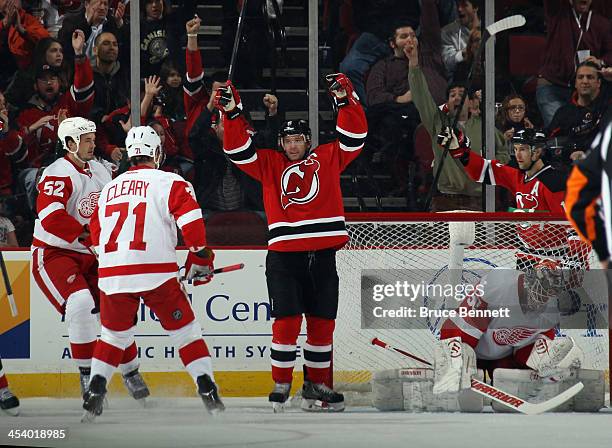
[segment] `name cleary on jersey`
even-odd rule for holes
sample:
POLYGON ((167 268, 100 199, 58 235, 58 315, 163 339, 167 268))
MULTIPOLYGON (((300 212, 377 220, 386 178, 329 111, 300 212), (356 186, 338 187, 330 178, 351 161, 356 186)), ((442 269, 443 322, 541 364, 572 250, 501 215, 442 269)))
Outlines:
POLYGON ((106 201, 108 202, 119 197, 126 195, 136 195, 146 197, 149 184, 150 183, 142 180, 124 180, 119 184, 113 185, 108 189, 106 201))

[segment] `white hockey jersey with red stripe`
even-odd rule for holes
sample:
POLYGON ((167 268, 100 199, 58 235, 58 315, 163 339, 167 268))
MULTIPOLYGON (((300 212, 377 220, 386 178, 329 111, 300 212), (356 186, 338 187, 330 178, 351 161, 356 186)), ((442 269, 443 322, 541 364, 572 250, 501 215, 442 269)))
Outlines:
POLYGON ((89 161, 86 168, 82 169, 73 162, 67 156, 55 161, 45 169, 38 184, 37 212, 38 218, 35 222, 32 246, 37 247, 52 247, 72 250, 83 253, 89 253, 89 250, 77 239, 85 230, 84 226, 89 223, 102 188, 110 181, 112 177, 110 168, 95 160, 89 161))
POLYGON ((291 161, 282 153, 275 150, 254 148, 246 120, 242 117, 231 120, 224 117, 224 152, 239 168, 262 183, 264 204, 269 228, 268 246, 271 251, 310 251, 331 248, 341 248, 348 240, 348 234, 346 230, 342 194, 340 187, 340 175, 347 165, 359 155, 367 135, 367 122, 361 106, 352 104, 339 108, 337 126, 338 140, 316 147, 305 160, 291 161))
POLYGON ((180 227, 186 246, 198 248, 206 245, 204 221, 191 184, 176 174, 139 165, 130 169, 105 186, 100 195, 97 208, 90 223, 92 242, 99 256, 99 288, 107 294, 148 291, 177 276, 178 269, 176 252, 177 240, 176 226, 180 227))
POLYGON ((554 327, 559 323, 556 299, 549 300, 543 309, 537 312, 524 312, 521 308, 519 302, 519 289, 523 290, 522 271, 507 269, 495 269, 482 278, 480 283, 482 294, 478 294, 478 287, 475 293, 465 299, 460 305, 457 311, 461 308, 469 310, 499 310, 509 308, 509 317, 495 317, 491 318, 473 317, 451 317, 445 321, 441 330, 441 339, 459 336, 463 342, 468 344, 474 348, 478 359, 493 360, 501 359, 514 354, 520 350, 524 353, 522 357, 524 362, 531 351, 531 347, 538 336, 542 334, 551 339, 555 337, 554 327))

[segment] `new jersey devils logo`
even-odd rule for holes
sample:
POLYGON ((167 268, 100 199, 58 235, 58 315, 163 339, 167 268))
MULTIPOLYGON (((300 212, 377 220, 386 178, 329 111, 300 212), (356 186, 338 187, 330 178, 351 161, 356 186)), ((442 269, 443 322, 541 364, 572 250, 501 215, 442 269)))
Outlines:
POLYGON ((516 192, 516 203, 518 208, 528 210, 538 210, 539 202, 537 196, 527 193, 516 192))
POLYGON ((503 328, 494 330, 492 334, 492 338, 496 344, 501 346, 510 345, 514 345, 519 342, 523 340, 527 339, 533 336, 538 331, 530 328, 522 327, 514 327, 512 328, 503 328))
POLYGON ((297 164, 292 165, 285 169, 281 177, 281 204, 285 210, 291 203, 298 204, 304 204, 313 200, 318 195, 320 183, 318 176, 318 171, 320 167, 320 163, 314 158, 309 158, 297 164))
POLYGON ((84 218, 89 218, 91 217, 100 197, 100 191, 95 192, 91 192, 87 197, 85 197, 81 200, 78 205, 78 211, 80 215, 84 218))

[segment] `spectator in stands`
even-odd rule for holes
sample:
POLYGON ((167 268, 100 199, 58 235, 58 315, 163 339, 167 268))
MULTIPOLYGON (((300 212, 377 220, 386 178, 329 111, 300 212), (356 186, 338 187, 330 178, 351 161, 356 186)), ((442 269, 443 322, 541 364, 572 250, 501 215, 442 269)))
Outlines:
MULTIPOLYGON (((450 83, 447 90, 448 102, 441 107, 436 105, 428 88, 425 76, 419 65, 418 42, 407 44, 406 51, 409 61, 409 81, 411 86, 412 98, 423 122, 433 140, 445 126, 451 126, 455 114, 459 114, 458 125, 468 136, 472 142, 472 150, 480 154, 482 150, 482 122, 480 117, 477 94, 467 99, 462 110, 457 110, 465 88, 463 85, 450 83)), ((431 211, 466 210, 482 211, 480 186, 472 181, 454 159, 448 158, 444 162, 442 172, 437 187, 438 194, 433 198, 431 211)), ((496 160, 508 161, 508 157, 503 140, 503 135, 497 130, 496 135, 496 160)), ((437 147, 436 141, 432 140, 435 156, 433 169, 435 174, 440 162, 442 152, 441 148, 437 147)))
POLYGON ((544 122, 544 127, 549 127, 554 115, 559 108, 568 102, 572 93, 571 85, 577 65, 586 60, 596 63, 600 67, 607 65, 612 65, 612 27, 610 23, 610 18, 599 13, 595 7, 599 3, 595 0, 544 0, 547 30, 547 40, 542 67, 540 72, 536 94, 538 106, 544 122))
POLYGON ((482 63, 478 63, 474 65, 474 59, 477 55, 481 41, 481 32, 480 28, 475 28, 470 31, 470 33, 465 51, 465 58, 456 65, 453 79, 456 82, 465 84, 470 81, 472 91, 478 91, 484 89, 484 76, 482 63), (472 70, 471 77, 470 74, 470 70, 472 70))
POLYGON ((48 32, 40 22, 34 17, 26 12, 21 6, 21 0, 0 0, 0 12, 4 16, 0 24, 0 46, 7 45, 10 52, 13 56, 18 68, 23 69, 27 67, 31 64, 34 47, 39 40, 49 36, 48 32))
POLYGON ((93 52, 95 38, 104 31, 109 31, 115 34, 118 38, 121 46, 127 41, 127 35, 129 26, 124 28, 125 23, 123 18, 126 6, 123 2, 119 2, 115 10, 111 13, 109 10, 109 4, 108 0, 84 0, 84 7, 73 13, 67 14, 64 18, 61 28, 58 33, 58 39, 62 44, 65 51, 65 56, 68 61, 74 60, 74 54, 71 47, 71 37, 75 30, 79 29, 84 32, 86 41, 85 48, 85 54, 89 60, 93 63, 95 62, 95 56, 93 52))
POLYGON ((95 59, 93 71, 95 95, 91 118, 94 122, 99 123, 102 121, 104 116, 121 107, 125 106, 130 96, 130 76, 129 65, 122 64, 119 59, 119 44, 116 35, 109 31, 104 31, 97 36, 94 42, 94 47, 93 51, 95 59))
POLYGON ((35 93, 34 89, 36 68, 45 65, 45 64, 57 70, 60 76, 60 85, 64 87, 68 85, 72 77, 72 71, 65 62, 63 55, 63 49, 61 43, 51 36, 40 40, 35 47, 33 57, 33 62, 31 66, 19 71, 5 92, 6 97, 12 109, 22 110, 35 93))
POLYGON ((162 65, 160 72, 160 76, 163 86, 161 93, 160 93, 165 103, 165 113, 171 120, 186 120, 183 96, 183 78, 178 66, 172 61, 167 60, 162 65))
POLYGON ((56 37, 58 32, 61 27, 62 18, 59 13, 58 6, 53 3, 52 0, 23 0, 24 4, 23 5, 25 10, 37 19, 47 30, 52 37, 56 37))
POLYGON ((19 245, 16 235, 15 231, 15 227, 12 221, 9 219, 5 204, 6 204, 5 200, 0 199, 0 247, 18 247, 19 245))
POLYGON ((496 120, 496 128, 503 133, 504 140, 509 143, 515 133, 526 128, 532 128, 534 127, 527 115, 527 104, 524 98, 518 94, 510 94, 504 98, 496 120))
POLYGON ((457 64, 467 59, 468 43, 472 31, 478 29, 480 25, 479 13, 481 4, 481 0, 457 0, 457 20, 445 26, 441 31, 442 47, 442 58, 447 71, 448 79, 452 80, 456 80, 455 75, 457 64))
POLYGON ((549 136, 560 137, 568 137, 566 154, 569 158, 564 157, 561 161, 568 167, 572 161, 583 158, 586 152, 591 146, 593 140, 599 131, 601 119, 607 110, 610 102, 610 90, 605 80, 603 83, 607 86, 602 89, 602 79, 598 65, 590 60, 580 63, 576 71, 575 90, 569 102, 558 109, 553 118, 547 131, 549 136))
POLYGON ((60 74, 57 69, 45 64, 37 68, 35 88, 36 94, 29 100, 29 106, 20 113, 17 119, 18 126, 24 130, 28 149, 28 160, 32 168, 20 173, 19 182, 25 189, 30 201, 30 206, 34 205, 32 195, 34 191, 36 173, 41 166, 46 165, 54 160, 57 141, 57 127, 62 119, 73 116, 89 116, 93 103, 94 94, 92 69, 84 53, 85 45, 85 35, 81 30, 77 30, 73 33, 71 46, 75 55, 74 68, 75 72, 74 81, 69 91, 64 92, 61 88, 60 79, 60 74))
POLYGON ((361 33, 340 65, 340 71, 346 74, 351 80, 355 90, 364 105, 366 101, 365 76, 375 62, 391 53, 388 43, 388 37, 392 32, 395 23, 400 20, 404 20, 414 23, 418 22, 420 11, 418 2, 401 0, 353 0, 352 3, 355 25, 361 33))
POLYGON ((148 77, 154 75, 159 75, 162 64, 169 58, 174 61, 178 61, 185 38, 185 33, 182 27, 184 19, 177 14, 172 12, 166 0, 140 0, 141 21, 140 26, 140 47, 141 77, 148 77))
POLYGON ((9 119, 9 114, 7 104, 4 95, 0 91, 0 196, 6 196, 14 194, 15 190, 15 186, 13 180, 13 172, 16 165, 23 163, 27 157, 27 148, 23 141, 22 133, 11 127, 12 122, 9 119))

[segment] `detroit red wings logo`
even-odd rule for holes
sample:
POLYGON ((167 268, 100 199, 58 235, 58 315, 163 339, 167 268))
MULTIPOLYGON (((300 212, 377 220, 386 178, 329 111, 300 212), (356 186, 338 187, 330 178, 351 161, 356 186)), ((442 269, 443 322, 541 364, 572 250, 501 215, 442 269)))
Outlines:
POLYGON ((527 193, 516 192, 515 199, 516 197, 516 203, 518 208, 526 210, 539 210, 539 202, 537 196, 527 193))
POLYGON ((95 192, 91 192, 87 197, 85 197, 81 200, 78 205, 78 211, 80 215, 84 218, 89 218, 91 217, 98 202, 100 195, 100 191, 95 192))
POLYGON ((285 169, 281 176, 281 204, 285 210, 291 204, 305 204, 313 200, 318 195, 320 184, 318 174, 320 163, 315 158, 309 158, 297 164, 292 165, 285 169))
POLYGON ((531 337, 538 332, 538 330, 524 327, 514 327, 512 328, 503 328, 494 330, 492 336, 493 339, 496 344, 501 346, 510 345, 514 345, 521 341, 522 341, 531 337))

